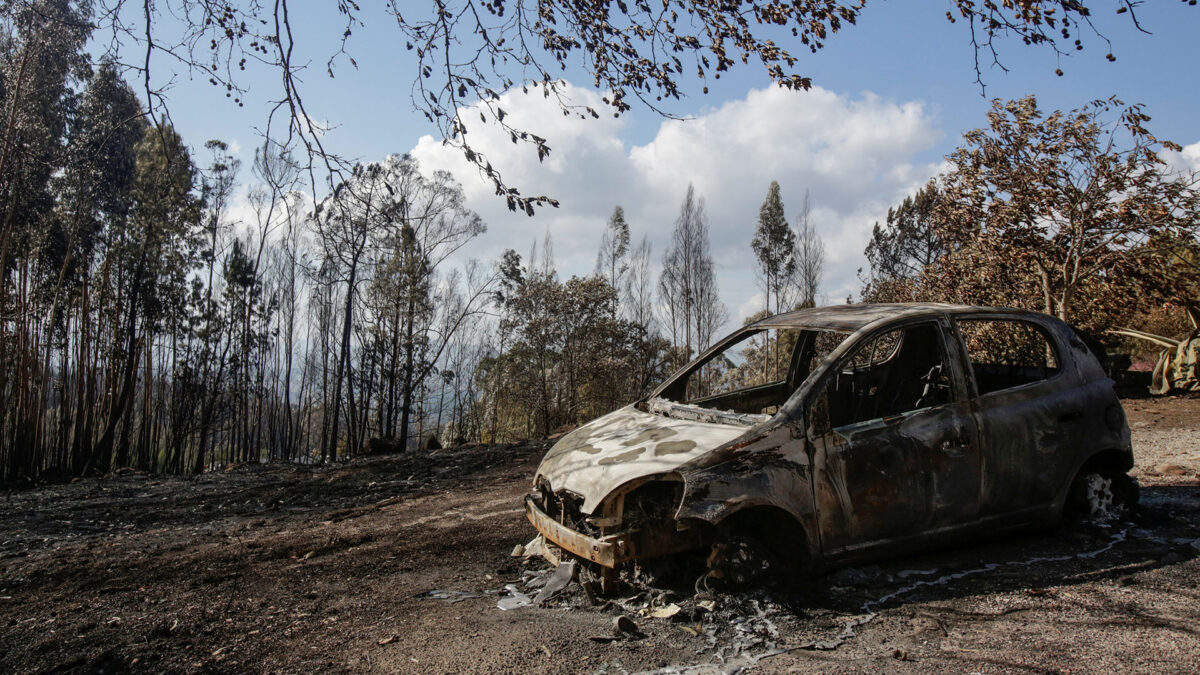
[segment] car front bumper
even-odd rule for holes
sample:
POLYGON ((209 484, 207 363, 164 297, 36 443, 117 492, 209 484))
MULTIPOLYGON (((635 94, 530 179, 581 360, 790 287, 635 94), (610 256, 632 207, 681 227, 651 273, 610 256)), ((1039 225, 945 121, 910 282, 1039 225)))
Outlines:
POLYGON ((558 522, 544 512, 533 494, 525 497, 526 516, 547 541, 575 556, 609 568, 615 568, 625 562, 662 556, 697 548, 703 545, 705 540, 696 528, 678 529, 674 521, 664 522, 660 526, 629 531, 598 537, 586 535, 558 522))

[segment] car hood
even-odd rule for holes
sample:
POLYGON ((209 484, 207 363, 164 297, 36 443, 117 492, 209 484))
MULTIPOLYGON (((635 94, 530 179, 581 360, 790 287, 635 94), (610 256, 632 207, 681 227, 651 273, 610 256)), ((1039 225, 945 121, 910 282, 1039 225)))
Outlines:
POLYGON ((746 433, 745 426, 676 419, 641 411, 631 405, 589 422, 563 437, 548 452, 539 466, 538 476, 548 482, 553 491, 567 490, 583 498, 582 512, 590 514, 611 491, 634 479, 673 471, 682 465, 746 433))

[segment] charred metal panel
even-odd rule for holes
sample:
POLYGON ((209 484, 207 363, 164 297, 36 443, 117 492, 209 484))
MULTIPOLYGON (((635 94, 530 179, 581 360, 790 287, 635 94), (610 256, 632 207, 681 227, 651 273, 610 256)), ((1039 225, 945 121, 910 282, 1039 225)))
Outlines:
POLYGON ((543 459, 537 472, 555 492, 566 490, 583 497, 581 511, 591 515, 608 494, 631 481, 649 476, 668 474, 680 466, 746 433, 746 426, 676 419, 641 411, 629 405, 580 427, 558 441, 543 459))
POLYGON ((1063 324, 1040 315, 981 314, 968 317, 972 319, 1021 320, 1038 325, 1051 342, 1058 364, 1058 372, 1043 380, 982 395, 975 399, 975 412, 984 444, 981 516, 994 517, 1040 507, 1049 512, 1056 508, 1064 485, 1073 479, 1075 470, 1089 456, 1102 450, 1116 448, 1131 452, 1128 440, 1122 441, 1123 413, 1117 430, 1104 422, 1105 409, 1119 405, 1112 384, 1083 342, 1063 324))
POLYGON ((822 550, 827 556, 877 545, 975 517, 979 509, 980 454, 974 440, 974 425, 965 404, 956 403, 841 428, 815 439, 814 476, 822 550))
POLYGON ((937 313, 974 309, 966 306, 940 303, 881 303, 870 304, 834 305, 803 309, 766 318, 752 325, 751 327, 799 327, 836 330, 853 332, 881 320, 900 320, 910 317, 928 317, 937 313))
POLYGON ((525 502, 527 517, 531 523, 548 541, 574 555, 611 568, 617 564, 617 548, 614 543, 585 535, 557 522, 540 509, 531 497, 527 496, 525 502))
POLYGON ((1064 373, 1048 381, 983 396, 978 401, 977 418, 986 443, 982 491, 983 515, 996 515, 1014 510, 1014 505, 1049 504, 1053 499, 1066 464, 1074 460, 1082 444, 1083 401, 1069 373, 1064 373))
POLYGON ((682 520, 692 518, 715 523, 742 509, 754 506, 771 506, 785 511, 801 522, 810 519, 813 512, 809 460, 802 435, 797 436, 792 425, 782 425, 745 444, 733 444, 680 468, 679 472, 685 479, 684 498, 676 517, 682 520))

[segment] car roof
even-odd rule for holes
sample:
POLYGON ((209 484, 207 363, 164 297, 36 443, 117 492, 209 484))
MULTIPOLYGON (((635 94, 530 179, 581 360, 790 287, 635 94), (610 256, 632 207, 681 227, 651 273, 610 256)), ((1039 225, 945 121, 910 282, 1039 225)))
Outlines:
POLYGON ((808 328, 852 332, 880 320, 910 318, 925 316, 934 317, 942 314, 993 313, 1015 316, 1044 317, 1041 313, 1009 308, 983 307, 942 303, 876 303, 835 305, 802 309, 765 318, 751 325, 752 328, 808 328))

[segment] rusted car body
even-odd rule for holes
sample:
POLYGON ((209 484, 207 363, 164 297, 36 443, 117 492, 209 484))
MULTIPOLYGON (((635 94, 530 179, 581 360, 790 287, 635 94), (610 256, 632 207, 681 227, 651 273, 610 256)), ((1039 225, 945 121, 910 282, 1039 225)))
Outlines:
POLYGON ((1058 319, 1027 311, 936 304, 845 305, 808 309, 767 318, 733 333, 679 371, 645 399, 590 422, 562 438, 542 460, 526 503, 527 515, 544 540, 549 557, 575 556, 607 570, 680 552, 701 550, 730 537, 750 536, 790 563, 812 571, 940 544, 959 537, 1056 522, 1071 499, 1136 500, 1136 485, 1124 474, 1132 465, 1130 432, 1111 382, 1079 335, 1058 319))

